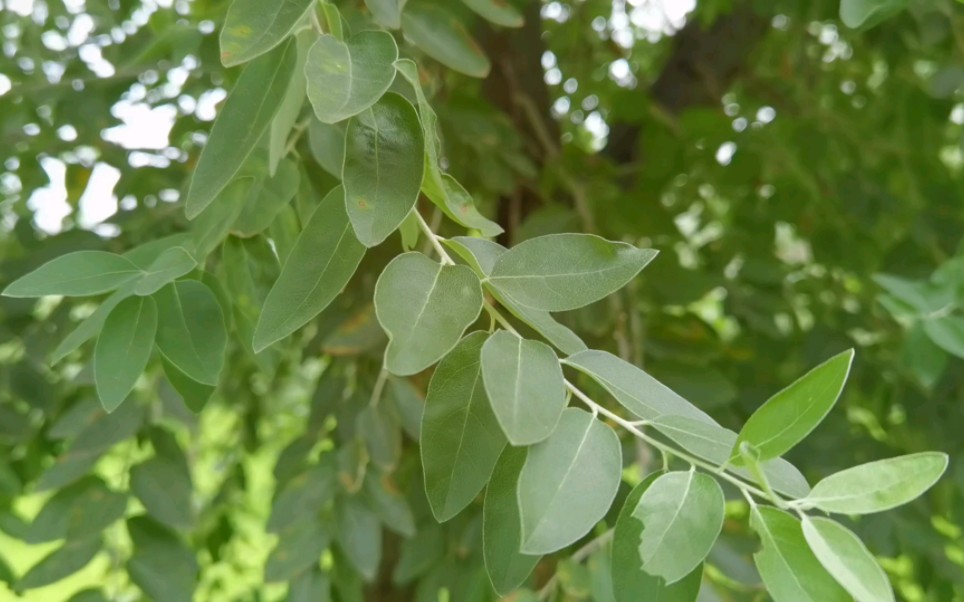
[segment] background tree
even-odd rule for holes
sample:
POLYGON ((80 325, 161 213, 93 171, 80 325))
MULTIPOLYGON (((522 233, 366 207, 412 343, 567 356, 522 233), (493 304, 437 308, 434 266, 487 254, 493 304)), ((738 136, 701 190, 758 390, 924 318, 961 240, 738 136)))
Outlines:
POLYGON ((0 595, 35 600, 341 600, 644 599, 660 589, 680 600, 964 600, 962 405, 964 344, 961 159, 964 16, 953 1, 861 0, 798 2, 609 0, 530 2, 398 0, 264 1, 3 0, 0 66, 0 285, 0 588, 0 595), (873 560, 840 525, 861 537, 873 560))

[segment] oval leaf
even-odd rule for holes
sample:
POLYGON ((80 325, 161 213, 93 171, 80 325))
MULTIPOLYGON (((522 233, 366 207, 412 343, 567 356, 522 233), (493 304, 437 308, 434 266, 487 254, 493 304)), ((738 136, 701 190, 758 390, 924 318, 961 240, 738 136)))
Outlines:
POLYGON ((754 560, 769 594, 777 602, 846 602, 850 597, 823 567, 806 544, 800 522, 789 514, 771 507, 752 506, 750 524, 760 537, 762 549, 754 555, 754 560))
POLYGON ((169 284, 152 297, 156 300, 160 318, 156 342, 158 348, 164 358, 191 379, 203 384, 214 385, 218 383, 223 366, 227 342, 227 337, 222 310, 215 295, 206 285, 194 280, 186 280, 169 284))
POLYGON ((388 93, 372 107, 349 122, 346 134, 345 157, 342 174, 347 212, 358 239, 366 246, 371 247, 378 245, 397 229, 415 205, 421 185, 424 159, 423 153, 416 151, 423 146, 423 137, 414 107, 400 95, 388 93))
POLYGON ((481 48, 458 19, 442 5, 423 1, 409 3, 402 14, 402 26, 406 37, 429 56, 452 69, 473 77, 483 78, 488 75, 491 65, 481 48))
POLYGON ((597 350, 586 350, 566 358, 563 362, 591 377, 608 391, 621 405, 641 419, 650 420, 666 415, 676 415, 688 417, 709 424, 716 423, 704 412, 638 367, 608 352, 597 350))
POLYGON ((616 522, 611 550, 611 577, 615 602, 639 602, 645 600, 651 600, 661 602, 694 602, 699 594, 704 569, 701 564, 683 579, 671 585, 667 585, 663 579, 653 576, 642 570, 639 552, 639 544, 643 529, 642 523, 632 515, 641 497, 649 487, 662 473, 655 473, 648 476, 630 492, 626 499, 616 522))
POLYGON ((753 413, 741 429, 731 455, 731 463, 742 466, 743 461, 739 454, 742 443, 749 443, 760 461, 783 455, 803 439, 820 423, 836 402, 847 379, 854 354, 852 348, 837 355, 821 364, 772 397, 753 413))
POLYGON ((582 234, 555 234, 529 239, 508 250, 496 261, 489 279, 492 285, 523 305, 548 311, 563 311, 579 308, 599 300, 618 290, 632 279, 656 256, 657 252, 649 249, 641 249, 625 243, 611 242, 594 235, 582 234))
POLYGON ((109 292, 138 277, 143 273, 133 262, 121 256, 111 253, 99 251, 77 251, 56 258, 14 281, 1 294, 10 297, 39 297, 47 295, 86 296, 109 292))
POLYGON ((483 299, 479 278, 465 266, 442 265, 417 252, 399 255, 388 264, 376 283, 374 297, 377 319, 391 340, 385 352, 385 367, 395 375, 408 375, 417 373, 438 361, 456 345, 467 327, 476 320, 482 308, 483 299))
POLYGON ((518 482, 527 454, 526 449, 509 447, 503 451, 486 489, 483 513, 483 553, 486 570, 492 585, 497 593, 504 596, 523 583, 541 559, 539 555, 524 555, 519 552, 521 541, 521 519, 517 497, 518 482))
POLYGON ((246 67, 219 112, 207 141, 201 152, 186 195, 185 212, 189 219, 195 218, 210 204, 235 176, 258 144, 271 122, 286 91, 297 61, 297 48, 293 40, 288 42, 256 60, 246 67))
POLYGON ((486 484, 506 442, 493 413, 483 385, 481 352, 487 337, 486 333, 476 332, 467 336, 440 362, 429 385, 421 426, 421 454, 427 499, 437 520, 441 522, 452 518, 472 501, 486 484))
POLYGON ((800 503, 814 506, 824 511, 848 514, 864 514, 883 511, 906 503, 920 496, 936 483, 948 466, 948 455, 937 452, 923 452, 867 463, 844 470, 829 476, 817 483, 808 497, 800 503))
POLYGON ((872 555, 856 535, 838 523, 830 519, 805 517, 803 521, 803 533, 807 543, 823 567, 859 602, 893 602, 895 598, 891 585, 885 573, 872 555))
POLYGON ((398 59, 398 48, 392 35, 381 31, 363 31, 342 42, 332 35, 321 35, 309 50, 304 72, 308 83, 307 94, 316 115, 321 122, 333 124, 358 114, 374 105, 390 87, 395 77, 394 61, 398 59))
POLYGON ((228 10, 220 37, 221 59, 222 64, 227 67, 235 66, 253 59, 273 49, 290 35, 299 21, 313 5, 313 0, 287 0, 267 2, 260 0, 234 0, 228 10))
POLYGON ((671 472, 661 476, 643 493, 632 515, 644 523, 639 550, 643 570, 652 575, 661 577, 670 585, 688 576, 705 558, 721 532, 724 517, 725 503, 722 490, 715 479, 705 474, 692 470, 671 472))
POLYGON ((555 428, 567 403, 563 374, 558 359, 552 349, 540 342, 522 339, 517 335, 501 329, 487 340, 482 350, 482 374, 489 399, 502 430, 513 445, 531 445, 548 437, 555 428))
POLYGON ((344 203, 344 189, 339 186, 326 195, 299 236, 277 280, 268 294, 254 333, 254 351, 258 352, 295 331, 316 316, 330 304, 346 285, 359 265, 366 249, 356 238, 349 222, 344 203))
POLYGON ((95 384, 99 399, 106 411, 112 412, 125 400, 148 363, 158 325, 158 313, 154 300, 149 297, 130 297, 119 303, 106 319, 95 347, 93 366, 95 384))
POLYGON ((529 448, 528 455, 519 480, 518 498, 522 528, 522 543, 520 551, 526 554, 547 554, 567 546, 584 536, 606 515, 618 489, 622 466, 622 455, 618 437, 610 428, 583 410, 570 408, 565 410, 554 433, 547 439, 529 448))

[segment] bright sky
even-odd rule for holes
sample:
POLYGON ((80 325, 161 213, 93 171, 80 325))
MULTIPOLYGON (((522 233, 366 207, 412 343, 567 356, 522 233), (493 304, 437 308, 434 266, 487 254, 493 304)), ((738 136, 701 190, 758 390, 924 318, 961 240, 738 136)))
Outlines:
MULTIPOLYGON (((180 158, 178 151, 169 148, 169 133, 178 114, 193 114, 203 120, 213 120, 217 104, 226 96, 223 90, 213 90, 196 99, 179 93, 193 65, 193 59, 170 71, 161 93, 169 102, 151 107, 146 101, 146 90, 141 84, 134 84, 124 98, 112 107, 112 113, 123 124, 103 132, 104 139, 131 150, 129 161, 132 167, 159 165, 180 158)), ((696 0, 613 0, 613 15, 608 23, 592 24, 597 30, 611 28, 614 41, 626 48, 632 47, 639 35, 653 41, 682 27, 686 15, 695 8, 696 0)), ((121 173, 116 167, 96 161, 86 189, 79 201, 79 214, 75 217, 77 225, 108 236, 116 232, 115 227, 102 223, 117 212, 119 201, 113 192, 121 173)), ((50 179, 49 185, 32 191, 27 203, 34 210, 36 226, 47 232, 57 234, 63 227, 63 220, 71 214, 65 185, 66 167, 61 159, 46 157, 39 161, 50 179)), ((54 51, 75 46, 92 72, 100 76, 113 75, 114 67, 102 58, 99 47, 88 39, 93 29, 93 21, 83 13, 85 0, 64 0, 64 5, 77 17, 65 36, 51 30, 44 35, 42 42, 54 51)), ((0 0, 0 6, 26 17, 44 8, 31 0, 0 0)), ((609 131, 600 112, 593 110, 585 118, 584 125, 602 143, 609 131)), ((135 13, 135 25, 143 25, 158 7, 169 8, 174 0, 142 0, 144 7, 135 13)), ((635 81, 625 60, 617 60, 610 67, 610 77, 624 85, 633 85, 635 81)), ((564 21, 570 16, 566 4, 550 2, 543 6, 543 18, 564 21)), ((555 84, 555 60, 554 56, 547 68, 547 81, 555 84)), ((0 96, 10 90, 9 80, 0 73, 0 96)), ((77 135, 72 128, 62 128, 60 134, 66 141, 77 135)), ((47 72, 48 78, 57 82, 61 74, 47 72)))

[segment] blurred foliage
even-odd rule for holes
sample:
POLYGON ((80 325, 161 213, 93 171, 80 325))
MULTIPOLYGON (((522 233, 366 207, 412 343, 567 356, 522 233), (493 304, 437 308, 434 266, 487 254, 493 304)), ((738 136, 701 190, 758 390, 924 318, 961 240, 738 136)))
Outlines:
MULTIPOLYGON (((834 416, 788 456, 814 481, 841 468, 876 458, 936 448, 951 453, 950 475, 915 504, 852 524, 886 568, 902 600, 941 602, 964 599, 964 181, 964 10, 951 0, 913 1, 887 19, 852 31, 840 23, 837 1, 701 0, 683 23, 668 20, 665 1, 584 0, 541 4, 542 19, 514 36, 543 32, 533 60, 547 83, 527 78, 518 89, 493 90, 424 59, 423 83, 438 112, 450 168, 485 211, 507 227, 506 242, 577 228, 663 250, 637 282, 606 300, 562 316, 592 347, 610 349, 640 365, 735 430, 772 393, 831 354, 851 346, 859 350, 848 387, 834 416), (651 91, 686 47, 675 43, 685 33, 708 36, 718 24, 746 13, 763 26, 734 33, 690 58, 707 103, 662 104, 651 91), (717 74, 712 66, 749 45, 737 73, 717 74), (614 159, 606 145, 629 127, 631 153, 614 159), (505 96, 523 109, 505 112, 505 96)), ((267 260, 242 280, 228 263, 232 253, 283 257, 316 200, 309 194, 281 212, 264 235, 231 242, 205 264, 203 277, 218 293, 232 329, 225 375, 201 414, 192 413, 158 361, 139 382, 133 402, 106 416, 93 396, 90 344, 52 365, 49 356, 96 302, 0 299, 0 582, 35 586, 27 600, 60 600, 74 593, 51 583, 95 560, 85 572, 101 591, 74 600, 153 599, 158 577, 189 591, 197 574, 196 600, 282 600, 288 577, 307 600, 329 575, 337 600, 436 600, 441 587, 453 601, 490 599, 479 550, 481 503, 441 526, 434 522, 423 493, 416 438, 426 378, 388 381, 381 416, 362 411, 378 378, 385 341, 369 305, 376 276, 398 248, 397 237, 370 253, 345 294, 308 326, 259 355, 250 348, 251 298, 262 298, 278 274, 267 260), (296 507, 324 495, 297 486, 313 470, 338 483, 335 522, 351 520, 355 530, 338 529, 319 569, 284 565, 286 557, 310 552, 272 547, 278 542, 315 549, 319 538, 294 538, 270 518, 272 504, 289 495, 296 507), (63 565, 41 575, 26 547, 66 538, 63 565), (69 537, 73 512, 106 526, 101 541, 69 537), (33 518, 59 499, 65 508, 54 532, 39 534, 33 518), (130 552, 140 539, 154 538, 156 558, 143 559, 130 552), (85 495, 97 498, 97 513, 84 511, 85 495), (159 576, 150 572, 166 565, 182 570, 159 576), (374 421, 388 434, 372 438, 374 421)), ((180 199, 219 100, 241 71, 220 66, 217 36, 228 2, 125 0, 5 1, 0 4, 0 160, 0 286, 65 252, 83 249, 122 251, 187 229, 180 199), (138 139, 118 143, 125 119, 136 127, 149 111, 174 119, 164 148, 140 148, 138 139), (113 192, 90 186, 99 165, 120 170, 113 192), (84 217, 113 194, 119 211, 97 224, 84 217)), ((756 542, 743 521, 728 523, 710 559, 701 600, 752 600, 764 595, 749 557, 756 542)), ((533 573, 536 589, 556 571, 565 599, 598 598, 601 556, 584 564, 546 558, 533 573)), ((304 175, 318 192, 335 184, 309 133, 294 149, 311 166, 304 175)), ((364 26, 368 15, 362 1, 338 1, 348 25, 364 26)), ((457 15, 483 40, 511 34, 496 33, 461 7, 457 15)), ((637 448, 627 482, 655 463, 650 449, 637 448)), ((486 42, 494 67, 523 59, 486 42)), ((404 54, 422 59, 419 49, 400 43, 404 54)))

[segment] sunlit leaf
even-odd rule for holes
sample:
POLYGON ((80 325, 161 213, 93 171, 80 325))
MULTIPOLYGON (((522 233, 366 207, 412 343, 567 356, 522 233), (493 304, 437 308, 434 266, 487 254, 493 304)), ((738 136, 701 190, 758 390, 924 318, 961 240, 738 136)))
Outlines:
POLYGON ((732 453, 731 463, 741 465, 740 446, 745 443, 750 445, 759 459, 764 460, 780 456, 804 439, 824 418, 836 402, 847 379, 854 354, 852 349, 839 354, 819 365, 765 402, 745 423, 739 434, 732 453))
POLYGON ((906 503, 915 499, 932 487, 946 470, 948 463, 948 455, 937 452, 922 452, 871 462, 840 471, 823 479, 815 485, 811 494, 801 502, 828 512, 851 514, 863 514, 883 511, 906 503))
POLYGON ((835 521, 819 517, 805 517, 803 521, 803 533, 806 541, 821 564, 857 602, 893 602, 895 598, 891 585, 885 573, 869 551, 856 535, 835 521))

